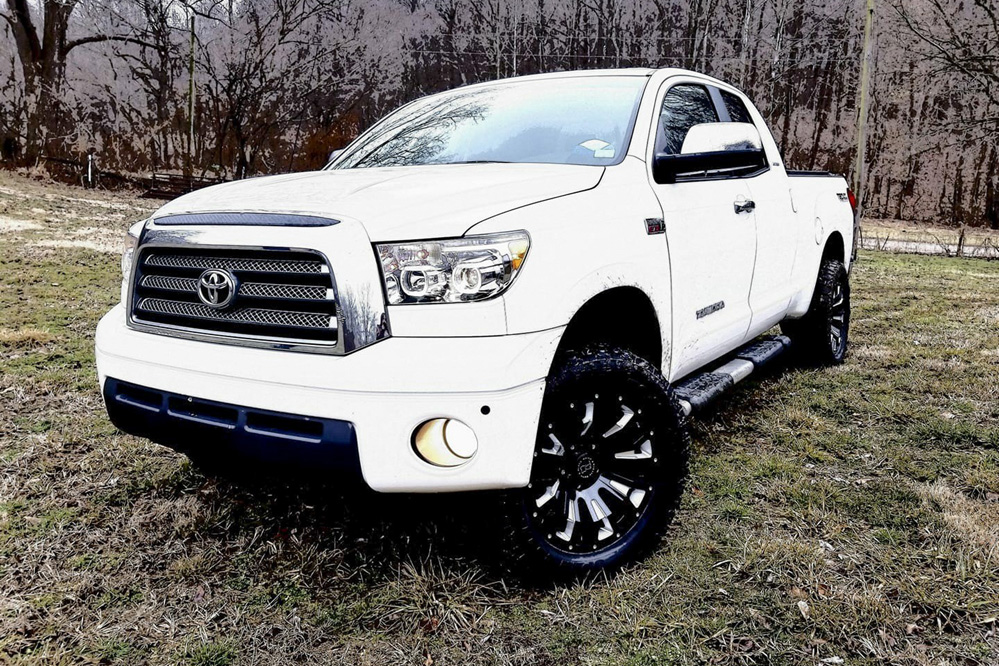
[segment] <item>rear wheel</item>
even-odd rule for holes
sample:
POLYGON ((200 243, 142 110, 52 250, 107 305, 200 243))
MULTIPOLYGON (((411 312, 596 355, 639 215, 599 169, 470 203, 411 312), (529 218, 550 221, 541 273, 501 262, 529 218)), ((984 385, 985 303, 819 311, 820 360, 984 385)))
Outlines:
POLYGON ((508 513, 518 542, 515 553, 546 568, 578 573, 621 565, 638 557, 652 546, 673 517, 687 472, 690 439, 684 415, 665 380, 652 364, 625 350, 599 346, 584 353, 570 353, 553 373, 546 389, 535 450, 530 485, 509 497, 508 513))
POLYGON ((799 358, 807 363, 819 365, 830 365, 843 363, 847 351, 851 308, 849 276, 843 263, 837 260, 825 260, 821 265, 810 308, 804 317, 798 320, 788 320, 781 324, 782 330, 792 341, 799 358))

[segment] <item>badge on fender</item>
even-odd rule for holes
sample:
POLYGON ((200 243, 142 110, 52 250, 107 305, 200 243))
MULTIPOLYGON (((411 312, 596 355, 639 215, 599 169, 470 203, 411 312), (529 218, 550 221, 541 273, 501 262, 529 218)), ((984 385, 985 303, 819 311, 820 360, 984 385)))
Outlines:
POLYGON ((647 218, 645 221, 648 235, 660 234, 664 233, 664 220, 661 218, 647 218))

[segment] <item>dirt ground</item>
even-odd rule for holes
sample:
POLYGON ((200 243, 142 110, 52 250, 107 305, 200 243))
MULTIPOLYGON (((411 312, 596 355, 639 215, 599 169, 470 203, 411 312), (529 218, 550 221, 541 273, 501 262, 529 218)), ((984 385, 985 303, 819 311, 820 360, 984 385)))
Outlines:
POLYGON ((829 369, 784 368, 744 383, 715 411, 696 421, 692 478, 677 520, 650 558, 617 574, 569 584, 532 583, 502 567, 491 497, 381 497, 340 483, 239 485, 206 477, 175 452, 117 432, 105 417, 93 366, 92 336, 97 320, 119 298, 119 242, 126 228, 156 205, 133 196, 92 192, 0 176, 0 663, 23 664, 558 664, 911 664, 995 666, 999 655, 999 262, 864 252, 853 274, 855 300, 851 352, 845 365, 829 369))

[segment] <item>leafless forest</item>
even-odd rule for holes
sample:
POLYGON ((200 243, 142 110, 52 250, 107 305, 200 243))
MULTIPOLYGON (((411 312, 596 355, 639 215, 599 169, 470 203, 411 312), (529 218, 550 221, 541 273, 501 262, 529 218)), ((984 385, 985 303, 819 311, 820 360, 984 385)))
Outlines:
MULTIPOLYGON (((64 178, 76 178, 91 154, 99 170, 128 177, 169 170, 225 179, 313 168, 385 112, 417 96, 475 81, 563 69, 642 66, 681 66, 711 73, 746 89, 770 121, 790 166, 854 174, 867 0, 206 0, 0 0, 0 134, 3 166, 42 169, 64 178)), ((994 0, 877 0, 871 43, 867 164, 862 191, 868 216, 999 228, 999 4, 994 0)))

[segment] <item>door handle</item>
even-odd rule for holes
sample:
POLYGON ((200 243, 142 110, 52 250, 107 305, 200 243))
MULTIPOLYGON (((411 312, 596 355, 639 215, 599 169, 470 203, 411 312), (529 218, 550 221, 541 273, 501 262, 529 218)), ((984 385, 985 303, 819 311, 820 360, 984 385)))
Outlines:
POLYGON ((745 213, 750 213, 754 211, 756 206, 754 201, 750 200, 739 200, 734 202, 734 210, 736 214, 745 213))

